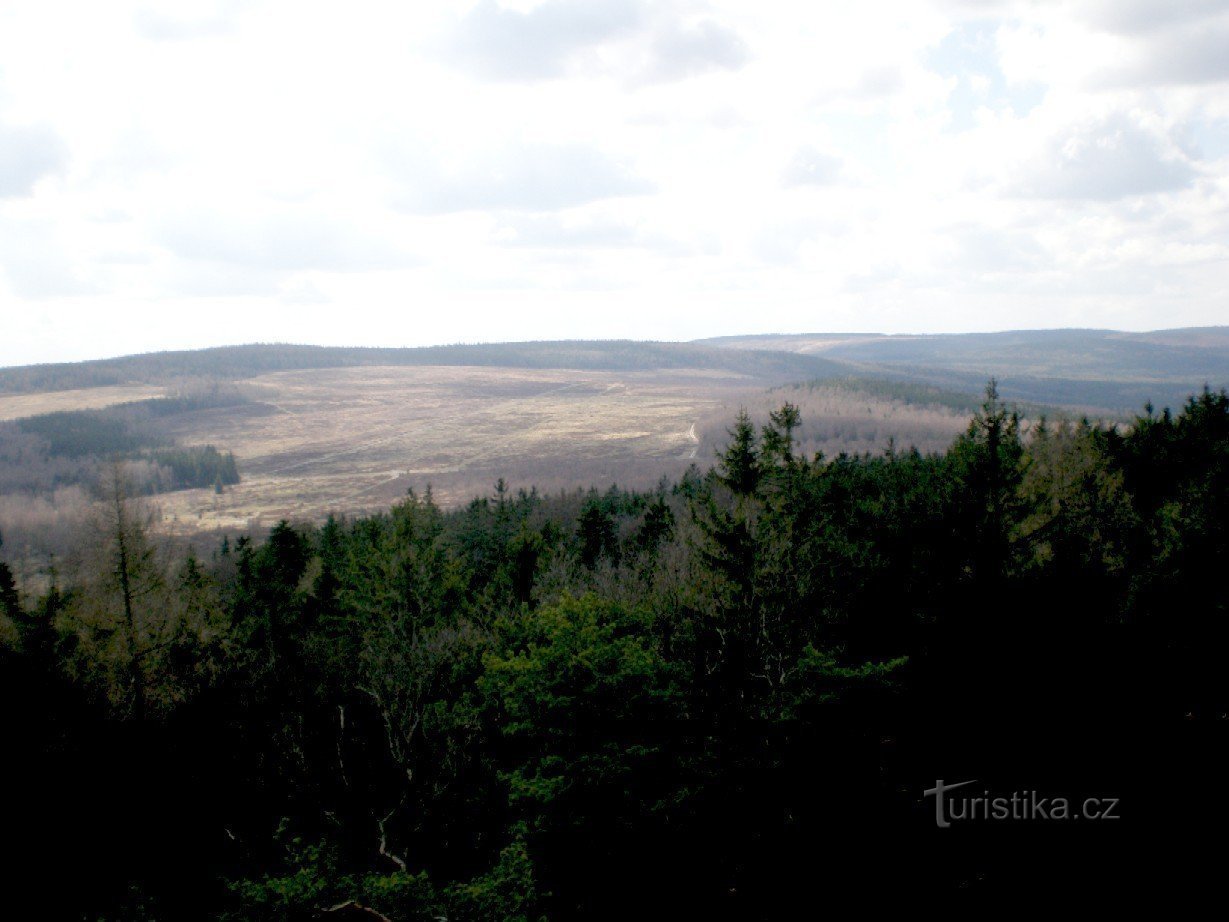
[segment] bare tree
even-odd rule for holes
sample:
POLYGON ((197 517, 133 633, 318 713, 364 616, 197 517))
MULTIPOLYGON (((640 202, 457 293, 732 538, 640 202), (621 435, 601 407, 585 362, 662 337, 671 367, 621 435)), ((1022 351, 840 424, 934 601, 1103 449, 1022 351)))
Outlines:
POLYGON ((147 715, 152 687, 156 681, 158 655, 168 647, 178 629, 180 621, 168 598, 165 563, 150 535, 156 512, 132 499, 124 463, 116 460, 107 467, 100 481, 98 499, 87 530, 88 542, 77 554, 80 588, 74 593, 65 614, 67 625, 78 638, 78 655, 102 669, 108 678, 106 694, 121 712, 139 721, 147 715))

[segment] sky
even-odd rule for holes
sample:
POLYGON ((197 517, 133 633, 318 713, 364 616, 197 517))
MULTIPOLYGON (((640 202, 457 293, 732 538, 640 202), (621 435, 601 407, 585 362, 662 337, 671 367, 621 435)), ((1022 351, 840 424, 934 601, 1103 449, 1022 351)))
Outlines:
POLYGON ((178 0, 174 3, 0 0, 0 366, 254 341, 388 346, 560 338, 678 339, 765 332, 953 332, 1056 327, 1150 329, 1229 322, 1229 0, 742 2, 687 0, 510 0, 318 3, 311 0, 178 0))

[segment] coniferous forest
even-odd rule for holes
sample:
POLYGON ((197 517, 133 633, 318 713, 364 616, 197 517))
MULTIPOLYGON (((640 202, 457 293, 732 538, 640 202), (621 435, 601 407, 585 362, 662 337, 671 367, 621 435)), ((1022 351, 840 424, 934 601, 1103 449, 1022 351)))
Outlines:
POLYGON ((44 591, 18 593, 10 568, 0 563, 0 679, 8 716, 2 765, 11 900, 30 898, 45 918, 511 920, 598 918, 801 918, 851 897, 867 908, 967 891, 1007 896, 1023 889, 1185 893, 1224 874, 1210 836, 1223 836, 1229 707, 1229 395, 1205 391, 1174 412, 1147 409, 1128 426, 1042 421, 1026 426, 989 388, 986 402, 947 452, 803 458, 796 450, 797 409, 785 403, 759 428, 740 415, 713 466, 643 493, 612 488, 550 495, 505 486, 450 511, 415 492, 382 515, 278 527, 195 549, 162 543, 119 464, 104 473, 103 501, 75 556, 52 565, 44 591), (936 818, 938 783, 1114 805, 1103 817, 936 818))

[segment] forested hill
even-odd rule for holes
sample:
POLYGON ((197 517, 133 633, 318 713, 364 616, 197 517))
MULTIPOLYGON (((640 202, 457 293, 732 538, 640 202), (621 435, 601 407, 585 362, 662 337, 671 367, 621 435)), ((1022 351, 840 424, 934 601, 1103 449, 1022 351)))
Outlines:
POLYGON ((1206 384, 1213 389, 1229 386, 1229 326, 1136 333, 1107 330, 1048 330, 956 335, 892 336, 865 334, 810 334, 724 337, 687 343, 620 340, 465 344, 412 348, 360 348, 281 344, 255 344, 143 354, 83 362, 0 368, 0 394, 23 394, 125 384, 172 384, 188 379, 239 380, 279 371, 372 366, 472 366, 520 369, 570 369, 626 372, 676 370, 735 373, 763 386, 855 376, 893 382, 921 383, 976 397, 988 377, 998 378, 1001 393, 1010 400, 1074 407, 1095 412, 1134 413, 1146 404, 1177 407, 1206 384))
POLYGON ((733 350, 698 344, 611 340, 607 341, 564 341, 432 346, 419 348, 360 348, 281 344, 256 344, 142 354, 83 362, 35 365, 0 369, 0 393, 27 393, 134 383, 164 384, 185 378, 236 380, 279 371, 368 366, 479 366, 536 369, 624 370, 703 369, 740 373, 770 385, 845 373, 844 366, 824 358, 785 351, 733 350))
POLYGON ((1087 423, 1023 426, 992 392, 947 452, 804 458, 797 450, 798 408, 785 402, 758 428, 741 413, 715 466, 642 491, 496 491, 459 509, 440 510, 428 491, 374 515, 274 527, 267 535, 159 551, 157 536, 116 470, 98 518, 42 591, 22 591, 0 551, 0 694, 6 702, 6 758, 0 760, 10 887, 51 919, 291 922, 310 919, 483 922, 601 919, 810 919, 843 902, 932 904, 973 893, 1004 906, 1031 892, 1054 900, 1108 893, 1190 900, 1222 890, 1229 700, 1224 658, 1229 632, 1229 395, 1204 393, 1172 413, 1142 415, 1122 430, 1087 423))
POLYGON ((1229 327, 1207 327, 1136 333, 1088 329, 1028 330, 991 333, 922 335, 810 334, 727 337, 699 341, 704 344, 739 350, 790 351, 825 358, 855 367, 860 374, 893 380, 923 382, 963 392, 975 392, 990 375, 998 378, 1002 394, 1016 400, 1134 411, 1148 402, 1176 407, 1205 384, 1215 389, 1229 385, 1229 327))

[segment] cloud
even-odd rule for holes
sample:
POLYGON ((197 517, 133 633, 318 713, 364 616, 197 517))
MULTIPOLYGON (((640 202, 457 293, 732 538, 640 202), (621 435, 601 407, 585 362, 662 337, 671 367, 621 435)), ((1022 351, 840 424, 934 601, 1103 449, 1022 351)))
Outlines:
POLYGON ((331 299, 316 285, 308 279, 297 278, 283 283, 278 294, 278 300, 283 303, 293 305, 320 305, 333 303, 331 299))
POLYGON ((141 36, 152 41, 170 41, 181 42, 209 36, 227 35, 236 31, 238 16, 249 3, 242 0, 177 0, 173 11, 168 9, 169 5, 143 6, 137 9, 133 15, 133 23, 136 30, 141 36))
POLYGON ((786 186, 825 186, 834 184, 839 180, 843 171, 843 162, 840 158, 809 147, 800 149, 783 173, 783 181, 786 186))
POLYGON ((3 261, 2 269, 11 289, 18 296, 35 300, 60 297, 83 296, 100 293, 100 289, 80 278, 70 263, 58 256, 40 252, 31 252, 20 258, 3 261))
MULTIPOLYGON (((1085 308, 1063 294, 1077 289, 1102 319, 1162 316, 1157 325, 1216 321, 1224 311, 1224 263, 1191 261, 1229 229, 1229 3, 1108 0, 1069 5, 1025 0, 826 5, 745 5, 728 0, 464 0, 460 3, 360 4, 344 16, 322 5, 263 0, 123 0, 119 9, 78 3, 0 5, 0 257, 0 313, 64 317, 47 294, 97 293, 63 302, 132 329, 140 304, 155 304, 185 343, 198 335, 188 294, 212 294, 247 333, 266 307, 282 318, 321 298, 389 313, 411 302, 438 305, 428 325, 403 334, 424 341, 462 338, 475 328, 536 337, 595 335, 603 322, 640 336, 664 329, 699 336, 725 325, 809 327, 822 303, 853 325, 895 330, 1083 321, 1085 308), (1167 293, 1159 305, 1117 283, 1133 261, 1147 261, 1167 293), (623 286, 640 292, 625 309, 586 315, 587 293, 623 286), (498 318, 508 303, 527 306, 515 329, 498 318), (549 319, 538 307, 547 291, 558 300, 549 319)), ((63 352, 90 353, 93 334, 69 325, 63 352)), ((351 311, 321 311, 335 318, 334 341, 356 338, 351 311)))
POLYGON ((275 298, 279 293, 279 274, 255 265, 241 265, 217 262, 200 262, 188 260, 177 262, 163 269, 159 282, 167 293, 177 296, 195 298, 215 298, 250 297, 275 298))
POLYGON ((653 191, 652 185, 592 147, 575 144, 514 146, 483 162, 467 164, 447 172, 427 163, 416 169, 409 169, 408 189, 401 197, 401 208, 413 212, 435 214, 471 210, 502 210, 546 211, 579 205, 607 198, 643 194, 653 191))
POLYGON ((1229 11, 1229 3, 1224 0, 1138 0, 1099 0, 1080 7, 1078 14, 1091 24, 1103 30, 1121 34, 1137 34, 1150 33, 1178 24, 1195 22, 1216 14, 1229 11))
POLYGON ((1045 87, 1037 82, 1008 81, 1002 67, 1002 29, 995 23, 983 21, 961 23, 949 32, 927 55, 927 63, 930 69, 949 80, 951 88, 946 102, 950 129, 959 132, 966 131, 978 125, 981 110, 1008 110, 1017 115, 1026 114, 1039 104, 1045 93, 1045 87))
POLYGON ((592 214, 593 208, 579 212, 534 214, 505 214, 492 235, 492 243, 505 247, 545 250, 572 251, 581 255, 598 251, 625 251, 637 249, 660 256, 677 257, 694 255, 694 248, 638 221, 628 221, 602 214, 592 214))
POLYGON ((39 179, 63 170, 67 163, 67 149, 60 137, 52 129, 42 126, 25 126, 7 125, 0 123, 0 198, 28 196, 39 179))
POLYGON ((492 0, 481 0, 461 21, 450 43, 450 50, 455 59, 467 64, 481 75, 491 78, 529 81, 562 76, 572 56, 634 30, 644 21, 641 4, 632 0, 550 0, 526 12, 502 8, 492 0))
POLYGON ((1168 137, 1123 115, 1116 116, 1077 126, 1052 137, 1037 157, 1027 164, 1014 188, 1017 193, 1034 197, 1060 199, 1108 200, 1177 190, 1189 186, 1198 175, 1168 137))
POLYGON ((629 224, 606 220, 566 220, 555 214, 526 214, 503 222, 494 235, 495 242, 507 246, 542 248, 618 248, 643 245, 645 241, 637 228, 629 224))
POLYGON ((963 272, 971 271, 979 273, 1027 272, 1039 268, 1046 261, 1046 253, 1031 234, 1019 230, 994 228, 982 225, 962 224, 946 229, 942 234, 956 249, 951 262, 952 267, 963 272))
POLYGON ((652 61, 642 74, 643 82, 666 82, 683 79, 708 72, 724 70, 731 71, 740 69, 748 60, 747 45, 737 34, 714 22, 705 20, 691 26, 681 26, 675 23, 670 24, 656 35, 651 46, 652 61))
MULTIPOLYGON (((900 68, 895 65, 876 66, 862 71, 851 81, 847 81, 842 84, 833 83, 813 93, 811 97, 811 105, 821 107, 836 102, 858 103, 879 101, 900 93, 906 86, 905 79, 900 68)), ((851 71, 849 77, 853 76, 855 72, 851 71)))
POLYGON ((1116 86, 1194 85, 1229 81, 1229 19, 1216 22, 1187 26, 1135 41, 1135 59, 1132 63, 1107 69, 1096 80, 1099 85, 1116 86))
POLYGON ((174 254, 185 260, 226 265, 242 269, 279 272, 309 270, 352 272, 416 264, 417 260, 389 245, 371 233, 359 230, 334 217, 293 210, 261 214, 236 208, 233 212, 202 210, 173 215, 162 220, 157 235, 159 241, 174 254))
POLYGON ((0 221, 0 271, 14 295, 33 300, 60 297, 95 294, 98 288, 79 271, 73 248, 60 229, 46 219, 10 219, 0 221))
POLYGON ((737 33, 710 19, 684 23, 677 9, 647 4, 639 0, 549 0, 525 12, 505 8, 490 0, 483 0, 460 21, 447 46, 450 58, 483 78, 513 81, 537 81, 563 77, 581 60, 594 65, 598 50, 615 43, 626 43, 619 63, 601 62, 612 74, 631 75, 630 84, 639 85, 675 82, 706 73, 739 70, 748 60, 747 45, 737 33))
POLYGON ((870 69, 864 72, 861 76, 856 87, 855 94, 866 97, 879 97, 893 94, 904 87, 904 80, 899 67, 893 66, 884 66, 870 69))

